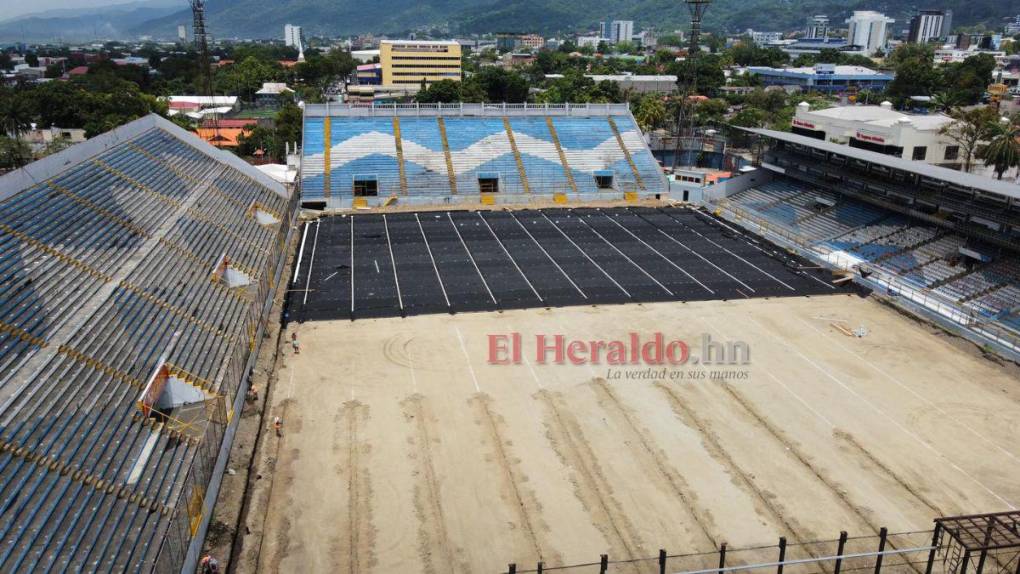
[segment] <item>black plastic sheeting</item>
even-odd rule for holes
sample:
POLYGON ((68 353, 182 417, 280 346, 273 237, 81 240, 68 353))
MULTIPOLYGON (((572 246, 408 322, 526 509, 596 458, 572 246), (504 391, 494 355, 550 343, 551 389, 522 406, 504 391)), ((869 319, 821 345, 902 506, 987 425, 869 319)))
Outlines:
POLYGON ((306 224, 296 270, 288 292, 287 321, 350 319, 525 308, 669 301, 689 301, 830 294, 847 291, 831 284, 831 274, 764 241, 700 211, 690 209, 633 207, 487 211, 438 211, 330 216, 306 224))

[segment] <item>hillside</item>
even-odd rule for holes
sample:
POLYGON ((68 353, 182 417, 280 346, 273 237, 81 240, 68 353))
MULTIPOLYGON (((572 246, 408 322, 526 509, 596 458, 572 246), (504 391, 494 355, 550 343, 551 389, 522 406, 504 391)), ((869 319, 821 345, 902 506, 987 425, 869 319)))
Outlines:
MULTIPOLYGON (((118 5, 87 8, 50 10, 26 15, 0 21, 0 42, 52 42, 63 41, 68 42, 113 39, 125 39, 133 37, 135 28, 153 19, 179 10, 180 3, 172 0, 151 0, 147 2, 132 2, 118 5)), ((176 36, 175 27, 167 37, 176 36)))
MULTIPOLYGON (((354 0, 209 0, 207 6, 209 29, 217 38, 281 38, 284 23, 303 25, 306 36, 333 36, 366 33, 401 35, 409 31, 439 27, 451 35, 499 31, 534 31, 548 35, 593 27, 605 19, 635 19, 639 28, 654 26, 661 31, 688 27, 688 13, 681 0, 480 0, 380 0, 373 2, 354 0)), ((190 25, 191 15, 187 9, 167 10, 163 0, 152 0, 146 5, 164 4, 157 9, 95 10, 87 14, 41 16, 0 23, 0 40, 113 37, 128 38, 149 35, 159 38, 175 38, 178 24, 190 25)), ((838 26, 854 8, 881 10, 897 20, 894 30, 905 29, 911 10, 918 6, 916 0, 716 0, 706 16, 706 29, 735 32, 748 28, 760 30, 790 30, 802 26, 811 13, 827 14, 838 26)), ((954 10, 954 25, 985 24, 998 29, 1004 18, 1020 11, 1015 3, 998 0, 943 0, 938 6, 954 10)))

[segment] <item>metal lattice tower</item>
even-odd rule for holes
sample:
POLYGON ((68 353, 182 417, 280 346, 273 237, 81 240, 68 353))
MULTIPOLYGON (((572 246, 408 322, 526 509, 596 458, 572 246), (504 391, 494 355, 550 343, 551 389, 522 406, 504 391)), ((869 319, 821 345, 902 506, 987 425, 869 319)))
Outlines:
POLYGON ((691 31, 689 47, 689 57, 699 51, 699 42, 702 20, 705 13, 711 0, 685 0, 691 14, 691 31))
POLYGON ((193 15, 193 33, 195 46, 198 53, 199 63, 199 70, 202 84, 201 88, 204 96, 212 96, 212 83, 208 42, 208 37, 205 25, 204 6, 204 0, 189 0, 193 15))
MULTIPOLYGON (((703 16, 712 0, 684 0, 691 12, 691 28, 687 58, 689 63, 687 77, 681 78, 680 101, 677 114, 677 134, 674 152, 673 166, 674 170, 678 167, 684 150, 684 139, 685 135, 693 140, 694 132, 694 105, 689 98, 697 93, 697 64, 696 59, 700 52, 700 33, 703 16)), ((700 142, 691 141, 690 143, 700 147, 700 142)))

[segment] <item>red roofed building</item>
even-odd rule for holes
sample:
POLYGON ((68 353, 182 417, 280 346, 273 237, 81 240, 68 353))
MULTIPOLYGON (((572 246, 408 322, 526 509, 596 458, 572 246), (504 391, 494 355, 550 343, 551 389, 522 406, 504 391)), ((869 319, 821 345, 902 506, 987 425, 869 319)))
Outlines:
POLYGON ((245 119, 230 118, 226 119, 219 119, 215 121, 211 119, 207 119, 203 121, 202 126, 204 128, 211 128, 215 127, 224 128, 245 128, 251 126, 257 125, 257 119, 245 119))
POLYGON ((89 70, 89 66, 78 66, 69 70, 67 73, 70 76, 79 76, 87 74, 89 70))

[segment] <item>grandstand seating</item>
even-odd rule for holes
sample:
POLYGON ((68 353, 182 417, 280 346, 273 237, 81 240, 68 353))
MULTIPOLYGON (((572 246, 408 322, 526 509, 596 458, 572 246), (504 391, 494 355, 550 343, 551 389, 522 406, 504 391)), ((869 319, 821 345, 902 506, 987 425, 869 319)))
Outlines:
MULTIPOLYGON (((1013 312, 1004 318, 1004 324, 1020 329, 1020 323, 1015 314, 1020 306, 1020 264, 1007 255, 991 263, 967 267, 961 262, 960 248, 970 244, 966 238, 850 198, 816 189, 810 184, 786 177, 777 176, 769 181, 726 197, 727 204, 756 215, 807 240, 821 255, 836 252, 895 274, 906 282, 917 285, 984 316, 995 317, 1013 312), (823 198, 836 204, 831 207, 819 208, 815 198, 823 198)), ((981 244, 979 251, 990 252, 990 247, 981 244)))
POLYGON ((409 196, 429 196, 479 193, 479 175, 498 175, 500 191, 509 194, 528 192, 546 194, 636 191, 650 194, 666 192, 666 181, 630 114, 594 109, 588 114, 553 115, 544 108, 518 108, 513 115, 504 116, 502 108, 482 108, 475 114, 445 113, 438 109, 422 108, 413 115, 387 115, 385 110, 370 116, 356 115, 357 109, 331 105, 328 117, 323 110, 310 114, 306 110, 302 171, 302 201, 352 198, 354 174, 376 175, 379 197, 402 193, 399 176, 402 158, 409 196), (598 190, 594 176, 596 171, 613 172, 612 190, 598 190), (399 125, 400 147, 396 146, 395 118, 399 125), (323 150, 328 131, 330 146, 328 157, 323 150))
POLYGON ((0 391, 0 521, 0 571, 85 570, 180 571, 186 548, 163 545, 168 528, 187 530, 189 517, 184 506, 206 487, 224 429, 210 423, 202 447, 158 421, 141 416, 136 404, 142 386, 166 353, 181 377, 232 404, 242 378, 228 366, 247 356, 273 276, 284 254, 280 244, 290 226, 259 224, 252 215, 252 204, 281 215, 294 208, 284 189, 238 161, 232 163, 197 138, 152 115, 84 144, 97 153, 71 148, 48 161, 51 174, 31 186, 17 172, 0 179, 0 391), (209 280, 222 255, 255 277, 255 285, 245 293, 209 280))

